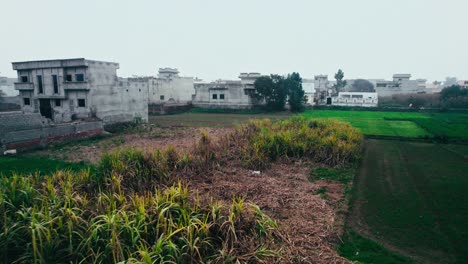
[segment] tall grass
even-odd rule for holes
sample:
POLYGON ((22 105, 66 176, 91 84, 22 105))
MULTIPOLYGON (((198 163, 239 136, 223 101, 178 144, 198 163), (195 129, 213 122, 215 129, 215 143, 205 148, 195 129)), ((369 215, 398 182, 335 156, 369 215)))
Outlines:
POLYGON ((354 162, 359 159, 363 140, 362 134, 346 123, 332 120, 308 120, 302 117, 294 117, 289 119, 275 122, 268 120, 254 120, 239 127, 235 132, 230 135, 230 140, 238 142, 235 149, 239 157, 247 167, 254 168, 261 168, 266 166, 271 162, 281 158, 305 158, 331 166, 339 166, 354 162))
POLYGON ((190 198, 189 191, 180 182, 164 189, 147 190, 143 193, 132 192, 123 194, 121 189, 115 186, 95 192, 86 190, 93 180, 88 170, 78 173, 58 171, 45 179, 34 175, 5 177, 0 177, 0 211, 1 215, 0 248, 0 261, 4 263, 18 262, 37 263, 62 263, 71 262, 94 263, 114 263, 124 261, 143 263, 204 263, 208 262, 219 263, 242 261, 249 262, 261 262, 278 256, 280 234, 276 231, 277 224, 254 205, 244 203, 243 199, 235 198, 229 206, 214 201, 210 204, 202 204, 190 198))

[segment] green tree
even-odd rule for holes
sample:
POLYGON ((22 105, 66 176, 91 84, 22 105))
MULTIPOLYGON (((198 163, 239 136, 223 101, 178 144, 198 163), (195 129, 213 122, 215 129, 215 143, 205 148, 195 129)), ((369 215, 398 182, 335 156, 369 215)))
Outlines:
POLYGON ((375 92, 375 90, 374 86, 370 81, 363 79, 356 79, 352 84, 350 91, 353 92, 375 92))
POLYGON ((288 75, 288 76, 285 80, 285 88, 288 92, 288 101, 292 112, 300 112, 304 110, 304 97, 305 93, 302 86, 302 78, 301 78, 299 73, 293 72, 293 73, 288 75))
POLYGON ((346 86, 347 82, 347 81, 342 79, 344 79, 344 73, 340 68, 337 73, 334 76, 336 80, 336 84, 334 84, 333 88, 335 89, 337 93, 339 92, 346 86))
POLYGON ((287 95, 287 91, 284 84, 285 81, 283 77, 279 75, 273 75, 268 76, 263 76, 257 79, 254 84, 256 91, 256 95, 258 99, 264 99, 266 103, 267 108, 271 110, 276 110, 278 111, 283 110, 286 102, 287 95))

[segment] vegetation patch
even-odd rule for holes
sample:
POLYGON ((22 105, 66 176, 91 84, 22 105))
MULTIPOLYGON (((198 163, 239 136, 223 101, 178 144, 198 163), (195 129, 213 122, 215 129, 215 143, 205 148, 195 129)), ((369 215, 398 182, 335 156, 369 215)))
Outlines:
POLYGON ((39 173, 37 174, 44 175, 49 174, 57 170, 64 170, 79 171, 85 169, 89 169, 94 170, 93 166, 88 165, 82 162, 78 163, 73 163, 41 157, 26 157, 21 156, 17 157, 0 157, 0 175, 10 176, 14 174, 22 174, 26 175, 39 173))
POLYGON ((305 159, 333 166, 343 166, 358 159, 363 136, 346 123, 313 121, 302 118, 295 118, 276 123, 267 120, 254 121, 242 126, 218 139, 213 139, 205 131, 191 148, 180 150, 170 148, 148 151, 124 149, 104 155, 95 171, 88 169, 77 171, 66 170, 39 174, 20 175, 15 173, 0 176, 0 227, 0 258, 4 262, 90 262, 94 263, 125 262, 159 263, 163 262, 180 263, 236 263, 281 262, 283 247, 291 247, 287 237, 278 228, 278 224, 260 210, 258 206, 247 202, 241 197, 235 196, 229 201, 198 199, 180 181, 212 177, 225 166, 240 166, 251 168, 265 167, 280 159, 305 159))
POLYGON ((359 263, 373 263, 386 264, 409 263, 414 263, 410 258, 391 252, 381 245, 371 240, 360 235, 353 231, 351 231, 342 236, 342 242, 338 248, 338 252, 343 256, 350 260, 355 261, 359 263))

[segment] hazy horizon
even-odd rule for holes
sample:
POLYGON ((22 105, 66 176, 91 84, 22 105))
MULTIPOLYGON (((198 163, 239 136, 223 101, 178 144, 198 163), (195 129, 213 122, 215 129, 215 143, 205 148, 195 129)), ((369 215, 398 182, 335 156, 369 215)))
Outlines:
POLYGON ((464 46, 468 41, 466 14, 468 1, 462 0, 439 1, 435 0, 387 0, 379 1, 365 0, 347 1, 343 0, 325 1, 219 1, 212 0, 190 1, 90 1, 71 2, 56 0, 34 1, 6 1, 2 3, 2 13, 0 20, 2 37, 0 57, 0 76, 15 77, 11 62, 33 60, 80 58, 119 62, 118 76, 125 77, 136 75, 155 75, 160 67, 177 67, 183 76, 192 76, 207 80, 236 78, 240 72, 279 73, 299 72, 303 78, 310 78, 317 74, 328 74, 331 79, 339 67, 345 72, 345 79, 365 78, 374 79, 390 79, 394 73, 411 73, 414 79, 443 80, 448 76, 454 76, 460 79, 468 79, 468 52, 464 46))

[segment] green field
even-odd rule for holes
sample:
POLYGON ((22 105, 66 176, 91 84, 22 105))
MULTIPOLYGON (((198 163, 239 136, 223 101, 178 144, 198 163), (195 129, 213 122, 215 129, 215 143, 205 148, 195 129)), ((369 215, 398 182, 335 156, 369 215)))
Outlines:
POLYGON ((42 175, 49 174, 57 170, 64 170, 79 171, 84 169, 93 168, 83 163, 71 163, 63 161, 50 159, 42 157, 32 157, 21 156, 17 157, 0 157, 0 174, 6 175, 10 175, 14 173, 26 175, 30 174, 39 173, 42 175))
POLYGON ((243 122, 245 122, 251 119, 263 119, 267 118, 272 120, 287 119, 290 115, 289 113, 283 112, 267 114, 262 113, 260 114, 250 114, 228 113, 200 113, 188 112, 186 113, 169 115, 151 116, 149 118, 149 122, 164 127, 178 126, 191 127, 232 127, 243 122))
POLYGON ((458 146, 378 140, 368 140, 362 164, 354 185, 355 191, 352 206, 351 228, 364 233, 379 242, 424 262, 445 263, 461 263, 468 258, 468 197, 465 193, 468 189, 468 161, 464 153, 468 153, 468 146, 458 146))
POLYGON ((459 141, 468 141, 468 114, 452 113, 428 113, 406 112, 385 112, 363 111, 316 110, 309 110, 302 114, 308 118, 329 119, 336 119, 349 122, 355 127, 361 130, 364 134, 370 135, 394 136, 415 138, 420 137, 430 137, 454 140, 459 141))

